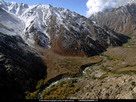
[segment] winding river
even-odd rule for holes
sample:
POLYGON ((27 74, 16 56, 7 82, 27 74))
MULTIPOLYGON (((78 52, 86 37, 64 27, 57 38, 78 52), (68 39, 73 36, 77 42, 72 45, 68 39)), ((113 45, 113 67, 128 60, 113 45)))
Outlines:
POLYGON ((37 98, 39 99, 43 99, 43 97, 42 93, 47 89, 53 86, 54 85, 56 85, 60 82, 69 80, 74 79, 78 79, 86 75, 88 69, 92 68, 97 65, 97 64, 97 63, 90 66, 85 68, 82 73, 82 76, 71 78, 72 77, 64 78, 63 78, 54 82, 52 82, 49 86, 45 87, 42 91, 39 92, 37 98))

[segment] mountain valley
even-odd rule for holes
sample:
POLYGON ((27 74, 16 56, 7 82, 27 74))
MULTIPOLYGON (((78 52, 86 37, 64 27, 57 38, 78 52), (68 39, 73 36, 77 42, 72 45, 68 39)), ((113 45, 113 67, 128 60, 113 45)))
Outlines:
POLYGON ((0 0, 0 77, 0 83, 1 97, 6 100, 8 96, 9 99, 136 99, 136 83, 135 79, 136 69, 136 64, 135 60, 136 56, 135 52, 136 48, 136 32, 135 16, 136 4, 130 4, 116 8, 111 11, 104 11, 87 18, 75 12, 71 12, 70 10, 57 7, 54 7, 50 5, 34 5, 30 6, 26 4, 20 3, 11 2, 7 2, 0 0))

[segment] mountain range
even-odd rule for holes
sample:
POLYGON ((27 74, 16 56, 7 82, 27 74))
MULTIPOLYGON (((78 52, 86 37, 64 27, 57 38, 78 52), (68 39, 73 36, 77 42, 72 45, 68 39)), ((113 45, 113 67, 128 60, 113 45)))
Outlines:
POLYGON ((125 42, 127 41, 127 37, 123 35, 117 33, 109 29, 102 28, 97 25, 93 22, 87 18, 80 15, 74 12, 61 8, 54 7, 50 5, 36 5, 30 6, 26 4, 20 3, 22 4, 12 2, 10 3, 2 1, 1 2, 1 14, 1 22, 0 20, 1 29, 0 31, 5 34, 12 35, 20 35, 25 42, 29 45, 34 47, 38 46, 42 47, 46 49, 50 49, 57 53, 65 55, 85 55, 90 56, 98 54, 101 52, 105 51, 108 46, 116 46, 121 45, 125 42))
POLYGON ((108 10, 108 9, 102 12, 96 13, 96 14, 91 16, 90 19, 96 21, 97 24, 103 27, 106 26, 115 31, 119 33, 126 34, 128 35, 135 32, 136 30, 136 4, 134 3, 130 4, 128 4, 124 6, 121 6, 117 8, 115 8, 108 10))

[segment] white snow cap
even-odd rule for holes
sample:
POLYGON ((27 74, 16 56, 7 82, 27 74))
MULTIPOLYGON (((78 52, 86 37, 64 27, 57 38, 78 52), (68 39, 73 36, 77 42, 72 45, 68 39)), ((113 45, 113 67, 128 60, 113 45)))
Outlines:
POLYGON ((96 12, 100 12, 108 8, 112 8, 117 7, 123 5, 125 5, 129 3, 136 3, 136 0, 88 0, 86 4, 87 8, 88 8, 87 15, 88 17, 92 15, 93 14, 98 13, 96 12))
POLYGON ((0 5, 4 4, 5 3, 4 0, 0 0, 0 5))

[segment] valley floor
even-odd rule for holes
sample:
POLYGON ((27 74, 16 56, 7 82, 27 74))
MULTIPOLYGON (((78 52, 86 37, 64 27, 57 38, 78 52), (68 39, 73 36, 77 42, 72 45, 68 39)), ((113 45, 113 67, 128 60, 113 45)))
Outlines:
POLYGON ((132 39, 127 43, 122 46, 123 47, 109 48, 107 51, 100 55, 103 59, 103 61, 98 65, 88 70, 86 76, 85 76, 78 80, 78 84, 84 85, 83 86, 83 87, 80 91, 75 94, 75 97, 72 97, 73 100, 73 98, 80 99, 136 99, 136 79, 135 81, 136 75, 136 43, 135 34, 132 35, 132 39), (85 83, 87 84, 84 84, 85 83))
POLYGON ((68 57, 60 56, 55 54, 55 55, 49 52, 49 53, 45 55, 47 59, 45 59, 45 62, 48 62, 47 67, 49 68, 48 70, 48 74, 46 79, 43 79, 42 84, 41 83, 35 92, 31 92, 27 94, 27 98, 34 99, 32 98, 37 98, 38 93, 42 91, 41 96, 42 94, 42 99, 136 99, 136 60, 136 40, 134 35, 133 38, 127 43, 122 46, 123 47, 110 48, 105 52, 97 56, 92 57, 88 58, 84 57, 68 57), (70 73, 65 76, 60 78, 61 79, 53 80, 56 81, 62 79, 67 76, 68 77, 75 77, 75 79, 73 78, 65 80, 58 81, 58 82, 47 89, 45 91, 45 86, 48 81, 56 76, 61 74, 65 74, 66 73, 70 73), (88 65, 89 66, 84 66, 84 71, 80 69, 82 68, 80 67, 84 65, 88 65), (83 74, 80 73, 83 71, 83 74))

